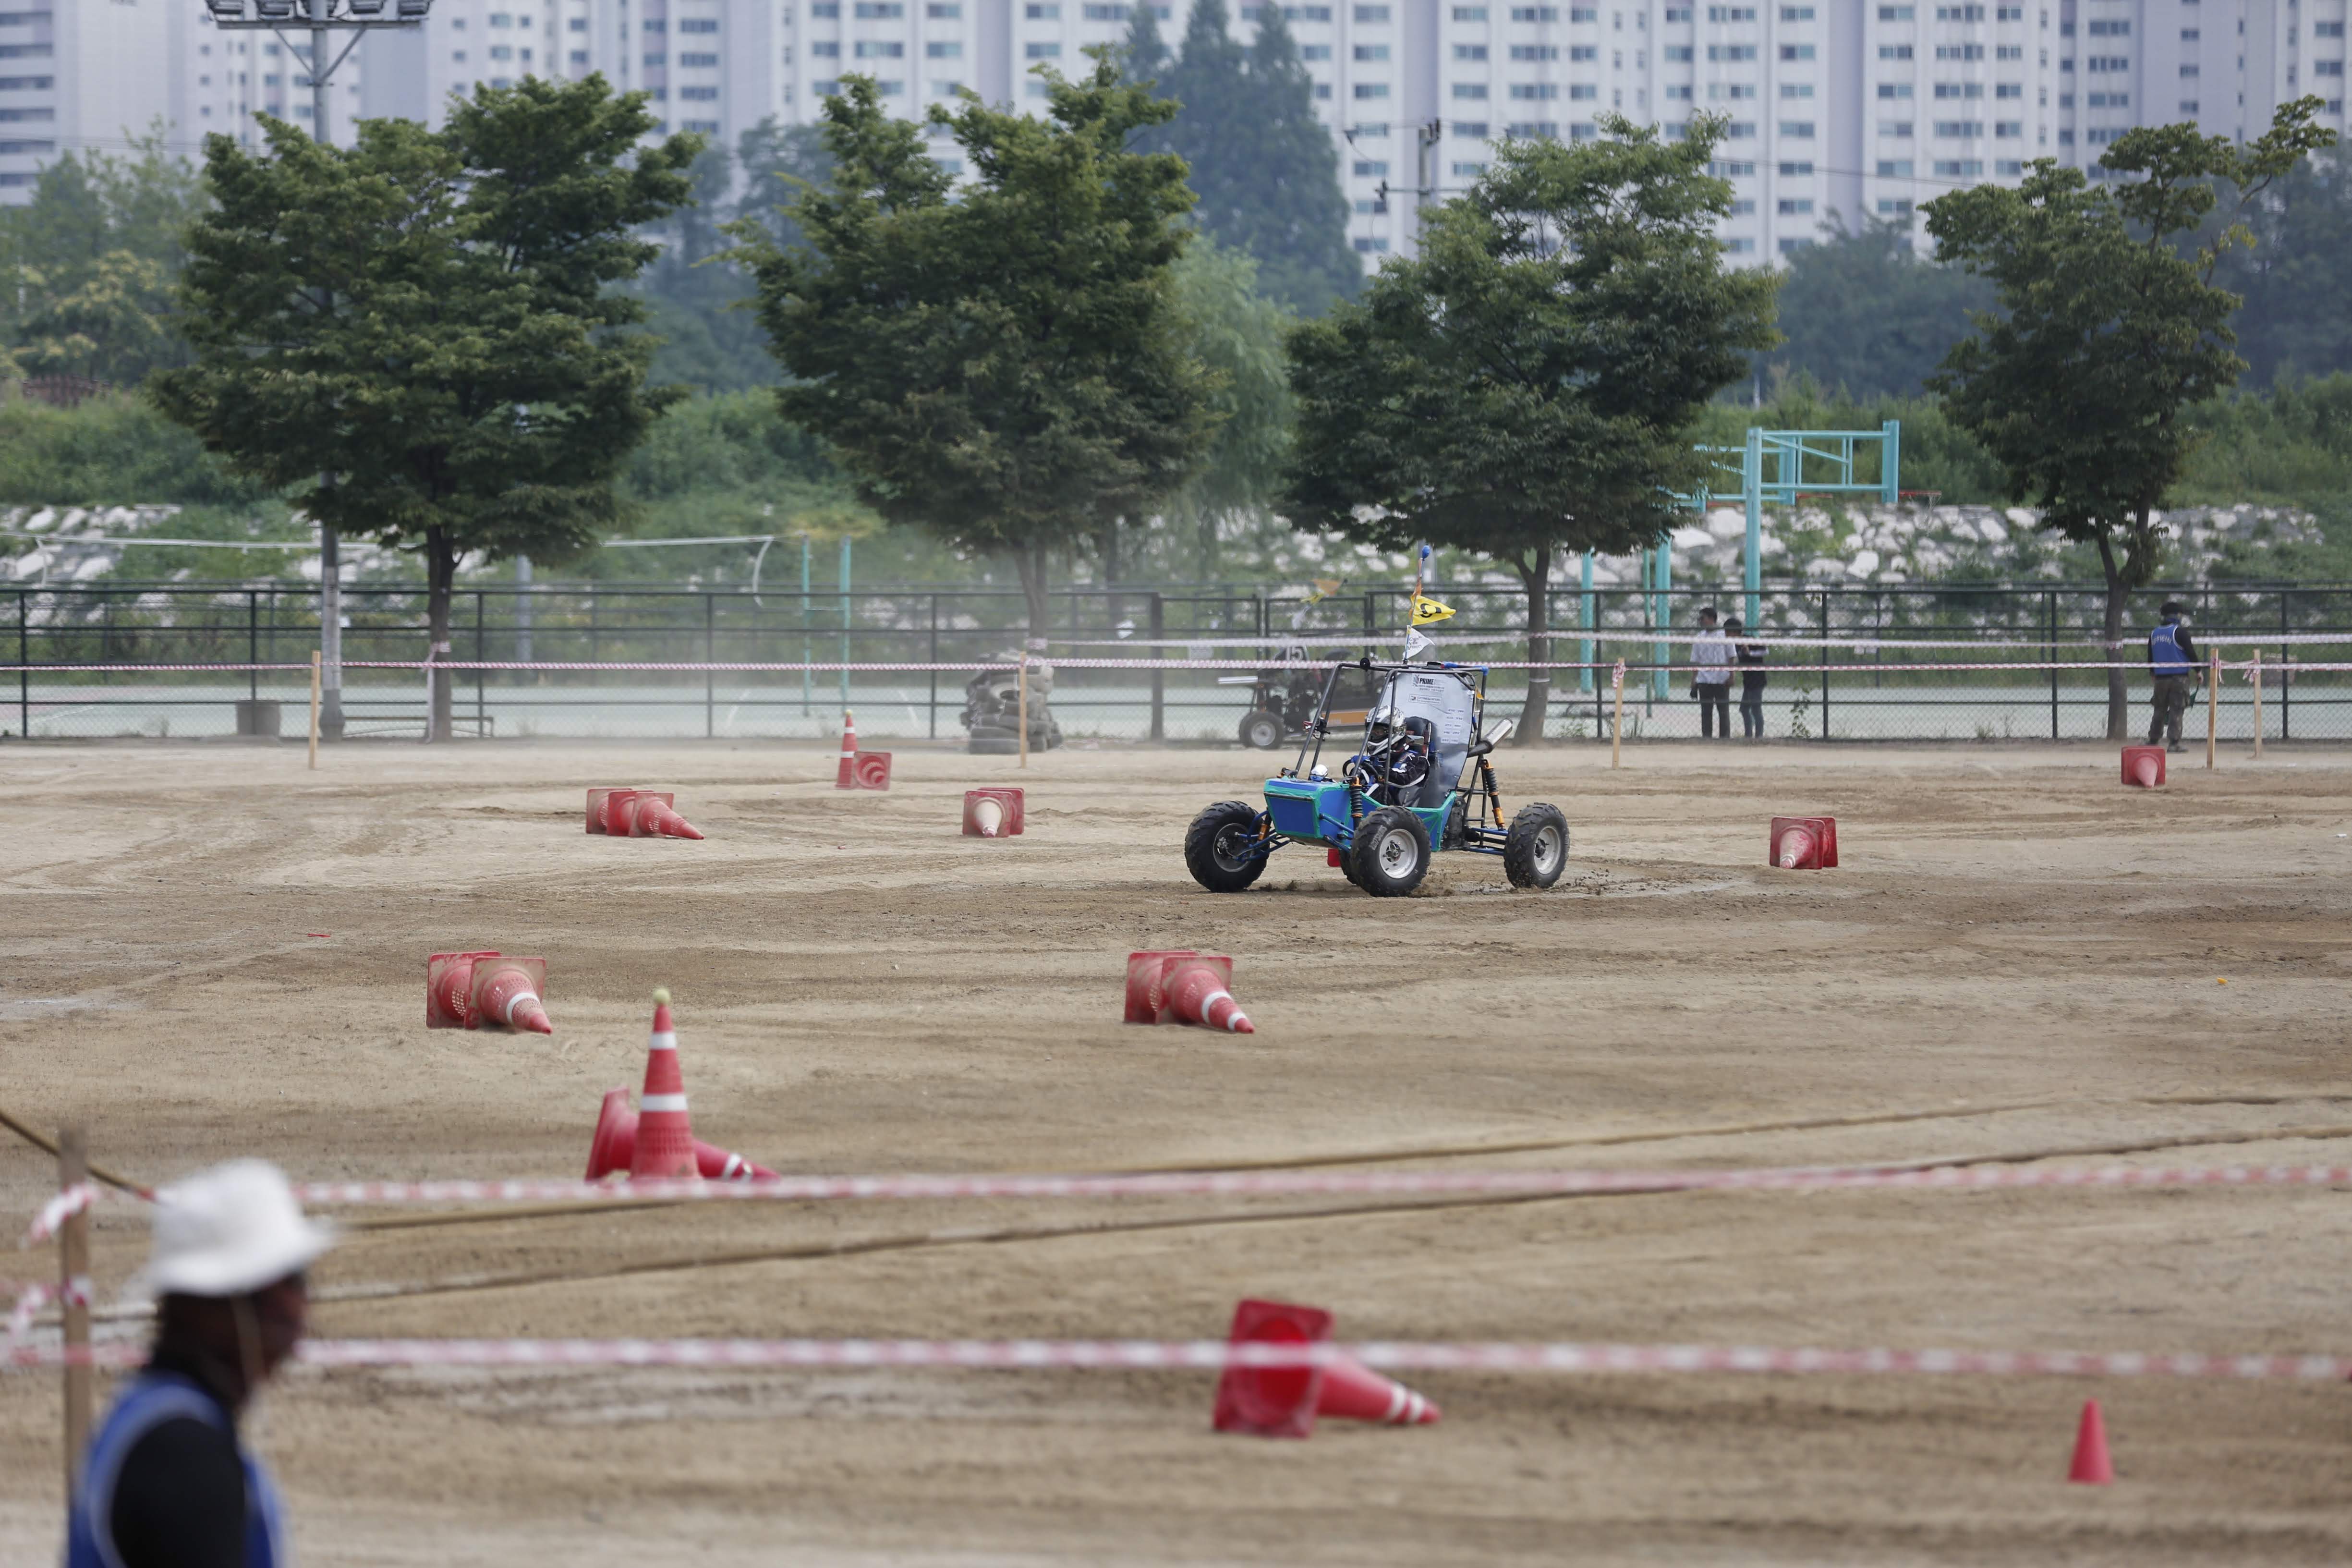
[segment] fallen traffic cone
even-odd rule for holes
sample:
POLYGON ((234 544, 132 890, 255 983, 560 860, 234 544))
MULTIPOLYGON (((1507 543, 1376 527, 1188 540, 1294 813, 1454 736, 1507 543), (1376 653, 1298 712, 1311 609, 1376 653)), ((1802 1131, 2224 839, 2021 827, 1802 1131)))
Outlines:
MULTIPOLYGON (((1434 1424, 1441 1418, 1439 1409, 1425 1397, 1349 1357, 1335 1353, 1318 1365, 1276 1367, 1228 1366, 1221 1374, 1212 1423, 1215 1431, 1302 1438, 1311 1435, 1318 1415, 1399 1426, 1434 1424)), ((1311 1344, 1328 1341, 1331 1314, 1317 1309, 1245 1299, 1236 1306, 1228 1344, 1311 1344)))
POLYGON ((705 836, 674 810, 675 794, 635 789, 592 789, 588 791, 588 833, 625 837, 672 837, 701 840, 705 836))
MULTIPOLYGON (((639 1118, 630 1105, 626 1089, 614 1089, 605 1094, 593 1137, 585 1180, 594 1182, 616 1173, 627 1174, 633 1159, 639 1118)), ((698 1173, 707 1180, 743 1180, 775 1177, 777 1173, 709 1143, 696 1139, 694 1146, 698 1173)))
POLYGON ((856 788, 856 767, 857 751, 853 711, 845 708, 845 720, 835 788, 844 790, 856 788))
POLYGON ((1230 992, 1232 958, 1223 955, 1201 955, 1175 960, 1160 985, 1166 1004, 1161 1019, 1242 1034, 1255 1034, 1255 1027, 1230 992))
POLYGON ((855 753, 851 761, 852 786, 858 789, 886 791, 889 788, 891 752, 866 752, 861 751, 855 753))
POLYGON ((1124 1023, 1157 1024, 1161 1021, 1165 1007, 1165 995, 1162 983, 1172 961, 1197 957, 1194 950, 1158 950, 1131 952, 1129 960, 1124 1023))
POLYGON ((2077 1440, 2068 1478, 2069 1482, 2099 1485, 2111 1484, 2115 1478, 2104 1427, 2103 1415, 2097 1400, 2090 1399, 2085 1402, 2081 1416, 2077 1440))
POLYGON ((473 966, 467 1027, 476 1029, 487 1023, 521 1030, 552 1035, 553 1030, 541 996, 545 983, 546 961, 542 958, 516 958, 489 953, 478 955, 473 966))
POLYGON ((2156 788, 2166 783, 2166 752, 2160 746, 2125 746, 2121 753, 2122 783, 2126 785, 2144 788, 2156 788))
POLYGON ((1834 817, 1774 817, 1770 821, 1768 863, 1785 869, 1815 869, 1834 868, 1839 864, 1834 817))
POLYGON ((627 1171, 632 1178, 693 1178, 699 1174, 667 989, 657 989, 638 1121, 627 1171))
POLYGON ((477 959, 499 957, 496 952, 441 952, 428 955, 427 967, 426 1027, 431 1028, 474 1028, 472 1015, 473 971, 477 959))
POLYGON ((1024 792, 1019 787, 983 787, 965 792, 962 833, 968 837, 998 837, 1022 835, 1024 825, 1024 792))

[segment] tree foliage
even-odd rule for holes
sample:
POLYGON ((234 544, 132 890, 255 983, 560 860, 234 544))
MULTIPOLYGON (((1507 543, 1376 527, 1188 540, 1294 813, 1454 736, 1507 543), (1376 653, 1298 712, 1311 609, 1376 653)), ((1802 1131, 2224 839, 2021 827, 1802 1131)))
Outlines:
POLYGON ((1140 516, 1190 477, 1210 438, 1209 374, 1183 352, 1171 270, 1188 235, 1180 220, 1191 203, 1180 159, 1129 150, 1129 134, 1171 112, 1100 60, 1091 77, 1073 82, 1048 72, 1050 119, 993 110, 969 93, 956 110, 931 110, 962 149, 974 178, 958 190, 927 150, 919 126, 887 119, 872 79, 851 76, 824 110, 834 174, 789 207, 807 243, 786 249, 751 223, 734 228, 758 280, 761 320, 791 381, 777 393, 786 418, 824 438, 856 477, 863 498, 891 521, 922 523, 956 545, 1013 555, 1028 596, 1033 637, 1045 633, 1047 554, 1097 537, 1113 518, 1140 516))
MULTIPOLYGON (((569 85, 535 79, 454 102, 442 131, 399 120, 363 121, 356 147, 324 147, 285 121, 264 118, 268 154, 250 154, 223 135, 207 138, 205 167, 218 205, 193 228, 181 296, 195 360, 151 382, 156 404, 242 473, 281 490, 323 524, 422 551, 427 568, 433 643, 446 642, 449 587, 462 552, 562 561, 615 526, 625 510, 614 483, 630 452, 677 393, 646 388, 651 340, 625 330, 644 318, 642 303, 617 289, 651 260, 655 247, 633 232, 688 199, 686 171, 700 146, 692 135, 641 146, 654 124, 641 92, 616 96, 594 75, 569 85)), ((446 679, 436 687, 431 734, 447 733, 446 679)))
MULTIPOLYGON (((1288 342, 1300 415, 1288 503, 1293 521, 1395 549, 1423 540, 1480 552, 1509 565, 1528 589, 1531 659, 1544 658, 1547 587, 1558 550, 1620 552, 1645 545, 1676 519, 1668 490, 1692 489, 1700 472, 1687 430, 1714 393, 1746 372, 1748 353, 1771 345, 1772 275, 1725 268, 1714 225, 1729 212, 1731 186, 1706 171, 1724 122, 1701 115, 1677 142, 1612 115, 1595 142, 1504 143, 1487 174, 1433 214, 1416 258, 1385 265, 1362 299, 1295 330, 1288 342)), ((1532 682, 1521 733, 1540 738, 1546 691, 1532 682)))
MULTIPOLYGON (((2098 549, 2107 586, 2105 637, 2116 647, 2126 593, 2153 579, 2167 529, 2156 511, 2185 468, 2197 437, 2185 412, 2233 386, 2243 366, 2229 322, 2239 299, 2212 280, 2224 251, 2252 237, 2234 224, 2200 245, 2180 246, 2218 206, 2217 182, 2234 185, 2242 204, 2254 200, 2307 153, 2334 140, 2311 123, 2320 100, 2308 98, 2279 108, 2270 130, 2250 145, 2200 133, 2192 124, 2137 128, 2116 139, 2101 161, 2115 179, 2094 185, 2081 171, 2037 159, 2019 187, 1984 185, 1953 193, 1927 205, 1929 230, 1949 258, 1995 283, 2003 314, 1979 313, 1974 333, 1953 347, 1931 384, 2002 468, 2010 494, 2041 508, 2043 527, 2098 549)), ((2126 690, 2121 669, 2109 671, 2109 738, 2127 733, 2126 690)))
POLYGON ((1762 361, 1775 378, 1808 374, 1821 387, 1859 397, 1917 395, 1951 344, 1969 331, 1972 312, 1990 307, 1993 292, 1987 281, 1956 266, 1922 258, 1914 248, 1911 218, 1864 219, 1859 229, 1849 229, 1834 213, 1818 242, 1790 255, 1779 298, 1779 327, 1785 342, 1762 361))
POLYGON ((2257 384, 2352 371, 2352 172, 2340 153, 2305 160, 2242 208, 2242 219, 2252 243, 2228 247, 2212 279, 2244 300, 2233 325, 2252 378, 2257 384))
POLYGON ((1226 0, 1195 0, 1183 37, 1181 58, 1166 58, 1148 4, 1136 6, 1122 57, 1131 80, 1157 80, 1157 91, 1180 106, 1172 121, 1138 143, 1139 150, 1173 152, 1185 159, 1199 202, 1195 219, 1223 245, 1246 251, 1258 264, 1262 290, 1296 311, 1313 315, 1360 290, 1363 272, 1347 237, 1348 210, 1332 136, 1315 113, 1312 83, 1277 4, 1262 6, 1255 39, 1246 49, 1232 36, 1226 0))
POLYGON ((205 206, 197 173, 186 159, 166 153, 160 128, 138 142, 130 156, 69 150, 43 168, 27 204, 0 209, 0 374, 69 374, 130 385, 158 367, 184 363, 189 352, 173 316, 173 288, 184 259, 181 232, 205 206))

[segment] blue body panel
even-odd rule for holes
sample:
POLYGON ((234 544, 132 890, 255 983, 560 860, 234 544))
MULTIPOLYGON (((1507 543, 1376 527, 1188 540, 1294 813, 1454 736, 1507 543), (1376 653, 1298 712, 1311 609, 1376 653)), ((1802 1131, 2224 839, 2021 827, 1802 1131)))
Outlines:
MULTIPOLYGON (((1353 831, 1348 787, 1344 782, 1276 778, 1265 781, 1265 797, 1274 830, 1287 839, 1344 849, 1351 843, 1353 831)), ((1427 828, 1433 847, 1441 842, 1452 802, 1451 794, 1438 805, 1411 808, 1427 828)))

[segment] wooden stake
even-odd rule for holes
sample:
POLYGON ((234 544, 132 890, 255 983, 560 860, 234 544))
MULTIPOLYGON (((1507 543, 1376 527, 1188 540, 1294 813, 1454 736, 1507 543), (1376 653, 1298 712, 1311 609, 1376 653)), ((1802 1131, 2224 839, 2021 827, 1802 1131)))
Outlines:
POLYGON ((1020 667, 1018 678, 1018 724, 1019 733, 1018 751, 1019 758, 1018 766, 1026 769, 1029 751, 1027 660, 1028 657, 1025 644, 1021 652, 1020 667))
POLYGON ((2221 664, 2217 648, 2210 657, 2208 692, 2208 731, 2206 752, 2208 769, 2212 770, 2216 764, 2218 725, 2218 700, 2221 680, 2221 664))
MULTIPOLYGON (((59 1228, 61 1314, 66 1361, 64 1368, 64 1415, 67 1486, 69 1497, 89 1437, 92 1419, 92 1370, 89 1359, 90 1342, 88 1217, 87 1210, 68 1215, 59 1228)), ((58 1139, 60 1190, 70 1190, 88 1180, 86 1137, 79 1128, 61 1130, 58 1139)))
POLYGON ((311 654, 309 734, 309 768, 314 772, 317 766, 320 734, 320 722, 321 694, 321 657, 320 649, 312 649, 311 654))
POLYGON ((2260 650, 2258 647, 2252 650, 2252 667, 2253 733, 2252 756, 2259 761, 2263 755, 2263 670, 2260 650))
POLYGON ((1622 659, 1616 666, 1613 681, 1613 697, 1614 716, 1612 723, 1612 771, 1622 766, 1622 735, 1624 668, 1622 659))

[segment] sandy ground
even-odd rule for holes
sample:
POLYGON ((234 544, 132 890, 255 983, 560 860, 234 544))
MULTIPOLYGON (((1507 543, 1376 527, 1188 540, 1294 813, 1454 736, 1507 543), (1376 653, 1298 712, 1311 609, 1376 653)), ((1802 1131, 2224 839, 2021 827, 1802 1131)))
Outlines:
MULTIPOLYGON (((651 988, 673 987, 698 1132, 786 1170, 1108 1168, 1557 1140, 1562 1148, 1431 1164, 1733 1165, 2080 1151, 2071 1160, 2352 1162, 2352 754, 2290 750, 2178 769, 2161 794, 2121 790, 2109 749, 1635 749, 1617 773, 1598 747, 1507 754, 1506 798, 1555 800, 1574 826, 1574 861, 1559 889, 1514 894, 1489 858, 1445 856, 1419 899, 1375 902, 1297 849, 1246 896, 1199 892, 1177 847, 1201 805, 1251 794, 1261 763, 1238 752, 1057 752, 1032 764, 898 748, 891 794, 836 795, 831 756, 803 746, 502 744, 331 748, 315 775, 294 747, 121 744, 0 749, 0 1104, 41 1126, 87 1123, 98 1158, 148 1181, 256 1152, 308 1178, 578 1173, 600 1091, 637 1078, 651 988), (477 947, 548 955, 553 1039, 423 1029, 425 954, 477 947), (1123 953, 1164 945, 1234 952, 1254 1038, 1118 1024, 1123 953), (615 841, 580 832, 583 786, 672 786, 709 842, 615 841), (1762 866, 1766 817, 1797 810, 1838 816, 1845 868, 1813 876, 1762 866), (988 781, 1028 784, 1029 834, 994 844, 955 836, 958 792, 988 781)), ((665 1550, 705 1563, 2342 1563, 2352 1551, 2352 1391, 2343 1387, 2015 1378, 1419 1376, 1446 1420, 1412 1432, 1328 1426, 1304 1445, 1212 1436, 1207 1378, 1172 1373, 298 1373, 267 1399, 254 1430, 289 1489, 309 1564, 635 1563, 665 1550), (2122 1479, 2105 1490, 2063 1484, 2076 1412, 2103 1398, 2122 1479)), ((2351 1352, 2352 1205, 2340 1190, 1649 1195, 1282 1219, 1331 1201, 719 1205, 357 1234, 317 1272, 325 1335, 1214 1335, 1244 1293, 1328 1306, 1346 1337, 2351 1352), (943 1243, 952 1226, 1061 1233, 943 1243)), ((58 1537, 58 1393, 52 1377, 0 1383, 0 1560, 49 1561, 58 1537)), ((101 1210, 95 1246, 104 1295, 137 1267, 144 1221, 126 1202, 101 1210)), ((0 1146, 0 1216, 30 1214, 53 1168, 13 1140, 0 1146)))

